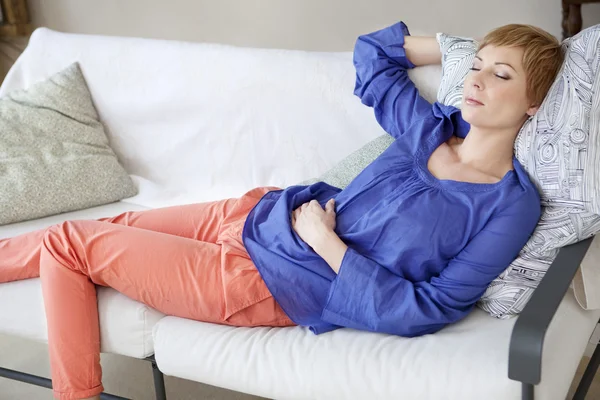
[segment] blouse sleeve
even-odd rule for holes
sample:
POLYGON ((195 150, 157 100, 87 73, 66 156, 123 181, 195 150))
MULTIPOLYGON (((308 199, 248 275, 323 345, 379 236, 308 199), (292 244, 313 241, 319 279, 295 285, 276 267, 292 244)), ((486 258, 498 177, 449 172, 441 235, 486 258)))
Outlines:
POLYGON ((416 66, 406 57, 404 46, 404 37, 410 35, 407 26, 401 21, 390 27, 359 37, 355 45, 353 61, 356 71, 356 82, 354 94, 360 98, 363 104, 373 107, 376 119, 385 131, 396 138, 403 134, 411 124, 432 114, 432 104, 422 97, 408 75, 407 70, 416 66))

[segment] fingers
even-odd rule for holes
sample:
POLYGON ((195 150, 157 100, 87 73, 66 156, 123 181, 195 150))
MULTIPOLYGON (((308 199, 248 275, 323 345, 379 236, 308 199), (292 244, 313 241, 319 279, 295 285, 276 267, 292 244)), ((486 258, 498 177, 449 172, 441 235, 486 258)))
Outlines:
MULTIPOLYGON (((301 212, 305 211, 307 208, 311 207, 315 212, 317 209, 323 211, 323 209, 317 200, 312 200, 309 202, 304 203, 293 211, 294 218, 298 218, 301 212)), ((335 201, 333 198, 326 203, 325 207, 325 211, 329 213, 335 213, 335 201)))
POLYGON ((295 230, 297 221, 298 221, 306 210, 309 209, 307 214, 301 218, 313 218, 316 216, 317 218, 324 213, 329 216, 330 222, 328 222, 333 224, 333 228, 335 228, 335 220, 336 216, 335 207, 335 200, 332 198, 326 203, 323 209, 320 204, 317 200, 312 200, 309 202, 307 202, 298 207, 292 212, 290 217, 292 226, 295 230))
POLYGON ((292 211, 291 216, 291 220, 292 224, 295 224, 298 218, 300 218, 301 213, 309 206, 309 203, 307 202, 298 207, 294 210, 292 211))
POLYGON ((302 211, 302 212, 309 208, 309 207, 313 209, 314 210, 317 206, 321 211, 322 209, 319 203, 315 200, 311 200, 310 202, 307 202, 301 205, 297 210, 302 211))
MULTIPOLYGON (((314 210, 318 209, 323 210, 323 209, 320 205, 320 203, 316 200, 311 200, 310 202, 306 202, 296 209, 296 210, 300 211, 304 211, 305 210, 309 207, 313 208, 314 210)), ((325 211, 330 210, 330 212, 335 211, 335 201, 332 197, 326 204, 325 207, 325 211)))
POLYGON ((317 207, 322 210, 322 208, 317 200, 312 200, 308 203, 304 203, 307 204, 308 204, 308 206, 316 209, 317 207))
POLYGON ((335 201, 332 197, 326 204, 325 209, 327 213, 335 213, 335 201))

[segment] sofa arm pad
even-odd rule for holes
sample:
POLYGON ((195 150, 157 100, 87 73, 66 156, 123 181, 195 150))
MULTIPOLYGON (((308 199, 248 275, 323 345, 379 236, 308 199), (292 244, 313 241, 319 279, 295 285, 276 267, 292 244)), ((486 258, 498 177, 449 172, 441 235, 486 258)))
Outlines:
POLYGON ((557 257, 551 265, 517 320, 512 331, 509 352, 508 375, 510 379, 534 385, 539 383, 541 379, 541 368, 543 345, 546 332, 586 253, 594 237, 560 249, 557 257))

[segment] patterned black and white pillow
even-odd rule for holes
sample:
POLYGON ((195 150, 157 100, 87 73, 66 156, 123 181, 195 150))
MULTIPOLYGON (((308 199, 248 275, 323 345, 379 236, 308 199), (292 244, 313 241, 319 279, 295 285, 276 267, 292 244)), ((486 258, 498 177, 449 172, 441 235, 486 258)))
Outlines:
MULTIPOLYGON (((507 318, 520 313, 557 254, 560 248, 592 236, 600 231, 600 160, 600 25, 595 25, 562 42, 565 60, 560 72, 536 115, 528 120, 520 131, 515 144, 515 155, 540 189, 543 207, 541 219, 532 236, 517 258, 488 288, 478 303, 479 307, 498 318, 507 318)), ((479 44, 473 40, 439 33, 437 38, 442 54, 442 67, 443 75, 438 94, 438 101, 446 105, 461 106, 464 81, 471 66, 479 44)))
POLYGON ((479 44, 476 40, 464 37, 452 36, 443 33, 439 33, 435 36, 439 44, 442 57, 442 76, 437 95, 437 101, 443 104, 460 108, 462 102, 464 85, 465 78, 472 66, 479 44))

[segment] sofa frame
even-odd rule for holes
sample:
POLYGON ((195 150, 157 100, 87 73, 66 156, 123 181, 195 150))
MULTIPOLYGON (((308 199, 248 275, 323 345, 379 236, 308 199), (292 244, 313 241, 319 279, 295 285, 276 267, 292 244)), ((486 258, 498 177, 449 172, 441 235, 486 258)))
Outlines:
MULTIPOLYGON (((52 387, 52 383, 51 379, 38 376, 0 367, 0 376, 5 378, 51 389, 52 387)), ((156 400, 167 400, 164 380, 164 376, 157 366, 154 356, 149 356, 145 360, 151 363, 153 375, 155 394, 156 400)), ((130 400, 130 399, 123 397, 106 393, 102 393, 99 398, 102 400, 130 400)))

